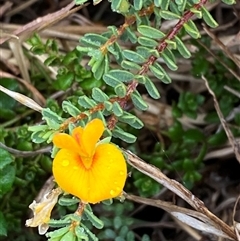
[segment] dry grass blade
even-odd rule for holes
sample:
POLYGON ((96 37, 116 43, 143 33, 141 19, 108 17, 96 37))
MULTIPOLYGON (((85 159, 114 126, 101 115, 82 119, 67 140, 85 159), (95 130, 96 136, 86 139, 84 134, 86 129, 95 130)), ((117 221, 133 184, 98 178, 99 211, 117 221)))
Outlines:
POLYGON ((219 57, 212 51, 201 41, 197 40, 197 42, 209 52, 217 61, 220 61, 218 62, 222 64, 222 66, 224 66, 239 82, 240 80, 240 76, 233 70, 226 65, 228 64, 226 64, 222 61, 220 57, 219 57))
POLYGON ((22 77, 27 81, 30 82, 30 78, 28 70, 28 62, 25 56, 24 55, 21 43, 20 43, 19 39, 13 39, 9 41, 9 45, 11 49, 14 56, 15 57, 18 64, 19 68, 21 72, 22 77))
MULTIPOLYGON (((173 203, 165 202, 160 200, 156 200, 140 197, 134 195, 124 194, 125 197, 130 200, 140 203, 160 208, 164 210, 170 214, 175 218, 188 225, 196 229, 209 233, 214 234, 220 237, 229 238, 222 230, 215 226, 215 225, 210 218, 199 212, 181 207, 171 204, 173 203)), ((197 240, 199 240, 199 234, 197 240)))
MULTIPOLYGON (((86 6, 86 4, 73 8, 75 9, 70 10, 75 4, 74 0, 72 2, 62 9, 51 14, 49 14, 43 17, 40 17, 14 31, 14 32, 11 34, 22 38, 20 39, 22 40, 26 38, 31 34, 34 32, 39 31, 54 24, 54 23, 58 22, 73 13, 86 6)), ((0 40, 0 44, 2 44, 6 41, 10 39, 10 34, 8 37, 2 38, 0 40)))
POLYGON ((23 11, 21 10, 25 9, 33 4, 39 0, 28 0, 30 1, 23 2, 8 12, 7 11, 6 16, 10 17, 17 13, 23 11))
POLYGON ((203 28, 205 31, 214 41, 223 51, 240 69, 240 60, 234 56, 234 54, 223 44, 221 40, 214 35, 207 27, 208 26, 204 26, 203 28))
POLYGON ((9 10, 13 4, 12 2, 8 1, 4 3, 0 8, 0 19, 7 10, 8 12, 8 8, 9 10))
POLYGON ((28 97, 19 93, 12 91, 9 90, 0 85, 0 91, 1 91, 8 95, 22 104, 36 111, 41 112, 43 108, 34 101, 28 97))
POLYGON ((220 109, 218 102, 214 93, 211 89, 206 78, 203 75, 202 78, 205 82, 207 88, 209 92, 212 96, 214 101, 214 105, 217 113, 219 117, 221 123, 224 129, 230 143, 232 147, 235 154, 236 158, 239 162, 240 164, 240 147, 239 142, 238 142, 235 140, 233 135, 231 131, 228 127, 223 115, 220 109))
MULTIPOLYGON (((125 154, 127 155, 127 160, 129 164, 141 172, 145 174, 164 186, 173 192, 184 200, 188 203, 195 209, 199 212, 198 217, 200 216, 200 213, 206 217, 216 230, 220 230, 226 236, 236 241, 236 235, 234 232, 227 224, 217 217, 207 209, 202 201, 196 197, 187 189, 182 185, 176 181, 172 179, 170 179, 165 175, 157 168, 144 162, 144 161, 137 156, 130 152, 125 150, 125 154)), ((183 219, 185 218, 180 213, 179 217, 183 219)))
POLYGON ((225 89, 239 98, 240 98, 240 92, 237 91, 233 89, 228 86, 224 86, 224 90, 225 89))
MULTIPOLYGON (((237 221, 235 221, 235 216, 237 212, 237 206, 239 205, 240 208, 240 195, 239 195, 235 203, 233 213, 233 217, 232 221, 233 221, 234 228, 238 241, 240 241, 240 221, 239 219, 237 223, 237 221)), ((240 211, 238 208, 238 220, 240 217, 240 211)))
POLYGON ((12 78, 16 79, 21 83, 30 91, 31 91, 32 95, 33 95, 33 99, 41 105, 45 105, 46 101, 46 100, 40 92, 30 83, 25 80, 10 74, 2 71, 0 69, 0 74, 1 78, 12 78))

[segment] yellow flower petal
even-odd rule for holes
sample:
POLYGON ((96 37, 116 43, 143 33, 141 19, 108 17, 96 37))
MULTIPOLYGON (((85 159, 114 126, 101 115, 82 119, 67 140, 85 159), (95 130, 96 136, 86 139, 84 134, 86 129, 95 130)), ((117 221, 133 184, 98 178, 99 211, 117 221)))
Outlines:
POLYGON ((73 129, 72 133, 72 137, 76 140, 79 145, 83 144, 80 142, 82 142, 81 137, 83 133, 83 128, 79 126, 80 127, 75 127, 77 128, 73 129))
POLYGON ((104 127, 103 122, 99 119, 94 119, 86 125, 83 131, 81 138, 82 142, 81 144, 90 157, 93 155, 95 150, 96 144, 100 138, 103 133, 104 129, 104 127))
POLYGON ((81 184, 78 179, 84 179, 87 177, 85 176, 80 176, 81 170, 85 170, 85 169, 78 154, 78 153, 65 149, 61 149, 57 154, 54 159, 53 162, 53 175, 57 183, 65 192, 78 196, 76 190, 77 189, 81 189, 81 184))
POLYGON ((76 140, 71 136, 67 134, 63 133, 58 133, 54 135, 53 140, 54 145, 58 147, 58 148, 62 148, 70 150, 73 152, 78 152, 80 147, 79 146, 76 140))
MULTIPOLYGON (((83 128, 79 126, 80 127, 76 127, 72 132, 72 136, 78 144, 79 145, 78 152, 81 157, 87 157, 89 156, 85 149, 84 150, 83 144, 82 137, 84 129, 83 128)), ((66 149, 68 149, 67 147, 66 149)))
POLYGON ((93 203, 112 198, 119 196, 123 190, 127 176, 127 167, 125 159, 121 151, 118 147, 113 144, 102 144, 97 147, 95 154, 93 158, 93 162, 90 174, 89 183, 90 190, 88 198, 93 203))
POLYGON ((65 191, 80 198, 82 201, 90 203, 96 203, 106 199, 113 198, 119 195, 123 189, 127 175, 126 163, 122 153, 114 144, 102 144, 97 147, 93 159, 91 168, 86 169, 82 163, 79 155, 68 150, 63 149, 58 152, 53 162, 53 173, 56 181, 61 188, 65 191))

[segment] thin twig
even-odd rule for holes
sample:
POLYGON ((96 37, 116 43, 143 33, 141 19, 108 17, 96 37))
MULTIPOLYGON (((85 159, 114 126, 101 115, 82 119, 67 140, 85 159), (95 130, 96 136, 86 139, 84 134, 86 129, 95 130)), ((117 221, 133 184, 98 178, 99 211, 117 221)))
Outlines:
POLYGON ((205 84, 209 92, 212 96, 214 101, 214 105, 218 115, 221 123, 224 129, 230 143, 232 147, 235 154, 236 158, 239 162, 240 164, 240 147, 239 142, 235 141, 234 137, 231 131, 227 125, 226 121, 222 113, 216 97, 214 93, 211 89, 206 78, 203 75, 202 78, 205 82, 205 84))
POLYGON ((7 146, 1 142, 0 143, 0 147, 5 150, 9 152, 15 156, 22 157, 28 157, 35 156, 39 154, 47 153, 51 153, 50 152, 52 148, 52 146, 48 146, 38 150, 32 151, 21 151, 7 146))

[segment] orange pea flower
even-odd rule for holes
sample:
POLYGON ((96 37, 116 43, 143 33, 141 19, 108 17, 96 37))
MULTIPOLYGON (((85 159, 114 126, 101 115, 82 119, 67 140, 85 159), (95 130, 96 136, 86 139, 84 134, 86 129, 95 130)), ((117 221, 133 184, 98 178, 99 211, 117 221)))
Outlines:
POLYGON ((104 144, 102 143, 97 143, 104 131, 104 123, 99 119, 94 119, 87 124, 84 128, 80 127, 76 127, 70 135, 63 133, 59 133, 53 136, 53 144, 60 149, 53 161, 53 173, 55 180, 62 190, 76 196, 86 203, 96 203, 101 201, 119 196, 123 189, 127 175, 127 169, 124 157, 120 149, 115 145, 111 143, 104 144))

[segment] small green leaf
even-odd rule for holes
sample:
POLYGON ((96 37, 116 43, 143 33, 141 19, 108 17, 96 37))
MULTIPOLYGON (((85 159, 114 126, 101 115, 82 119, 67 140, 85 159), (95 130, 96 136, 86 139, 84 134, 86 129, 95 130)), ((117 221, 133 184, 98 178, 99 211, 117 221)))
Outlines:
POLYGON ((116 78, 116 77, 109 74, 105 74, 103 77, 104 82, 108 85, 114 88, 116 86, 122 84, 122 82, 116 78))
POLYGON ((69 101, 63 101, 62 104, 63 111, 65 111, 65 112, 70 114, 71 116, 75 117, 81 113, 81 111, 69 101))
POLYGON ((101 56, 100 54, 97 60, 95 57, 91 57, 93 58, 89 61, 88 65, 91 66, 92 66, 92 72, 95 73, 100 66, 101 66, 103 61, 104 61, 104 55, 101 54, 101 56))
POLYGON ((160 95, 157 89, 153 83, 149 78, 146 78, 146 81, 145 86, 150 96, 155 99, 159 99, 160 97, 160 95))
MULTIPOLYGON (((94 88, 98 88, 102 86, 103 84, 103 80, 101 78, 97 79, 96 77, 90 77, 91 78, 87 78, 80 82, 79 86, 80 84, 80 86, 83 90, 87 90, 89 91, 93 89, 94 88)), ((96 72, 93 74, 96 76, 96 72)))
MULTIPOLYGON (((14 116, 14 107, 16 103, 16 101, 12 98, 3 92, 0 91, 0 114, 1 118, 6 119, 12 119, 14 116)), ((1 76, 1 85, 6 88, 10 90, 14 91, 18 89, 18 84, 16 80, 15 79, 3 78, 1 76)))
POLYGON ((140 64, 144 63, 146 60, 145 58, 138 53, 134 51, 130 50, 124 50, 122 53, 125 58, 135 63, 140 64))
POLYGON ((76 204, 79 203, 80 200, 74 197, 71 197, 61 196, 58 201, 59 205, 64 206, 71 206, 76 204))
POLYGON ((158 42, 152 39, 145 37, 139 37, 138 39, 138 43, 144 46, 154 48, 158 45, 158 42))
POLYGON ((99 65, 97 69, 93 69, 95 70, 94 75, 94 77, 98 80, 100 80, 102 77, 104 73, 108 72, 108 67, 109 65, 107 56, 106 55, 103 62, 102 60, 100 65, 99 65))
POLYGON ((187 143, 195 143, 199 142, 204 141, 205 137, 203 133, 200 130, 196 129, 190 129, 186 131, 185 132, 183 136, 184 141, 187 143))
POLYGON ((111 102, 107 101, 106 102, 105 100, 104 105, 107 111, 111 111, 112 109, 113 104, 111 102))
POLYGON ((131 94, 131 98, 133 102, 134 106, 140 110, 144 110, 143 111, 148 109, 148 105, 146 103, 142 98, 140 94, 136 91, 131 94))
POLYGON ((156 66, 160 65, 158 63, 154 65, 150 65, 149 67, 150 71, 154 74, 155 77, 159 79, 163 79, 165 75, 164 74, 160 68, 156 67, 156 66))
POLYGON ((126 86, 122 83, 118 84, 118 85, 114 87, 114 90, 118 97, 122 98, 122 97, 126 96, 127 91, 126 86))
POLYGON ((33 126, 30 126, 28 127, 28 131, 34 132, 39 131, 43 131, 47 129, 48 129, 48 125, 37 125, 33 126))
POLYGON ((201 7, 201 8, 203 16, 203 18, 207 25, 211 27, 212 28, 216 28, 218 25, 218 23, 214 20, 212 16, 204 6, 201 7))
POLYGON ((62 62, 63 65, 68 65, 72 63, 73 63, 74 60, 78 58, 76 54, 76 50, 72 51, 71 51, 66 54, 63 59, 62 62))
MULTIPOLYGON (((46 237, 52 238, 49 240, 54 240, 54 238, 60 238, 61 237, 69 231, 70 227, 68 226, 66 227, 64 227, 54 231, 50 232, 49 231, 46 235, 46 237)), ((60 239, 56 239, 58 240, 60 239)))
POLYGON ((104 226, 104 224, 102 220, 101 220, 93 214, 94 213, 86 208, 84 210, 84 214, 86 215, 89 220, 93 225, 95 227, 98 229, 102 229, 104 226))
POLYGON ((136 48, 137 52, 138 53, 146 59, 150 57, 152 53, 151 52, 152 49, 146 48, 148 47, 139 46, 136 48))
POLYGON ((88 97, 84 95, 85 96, 80 96, 78 100, 78 104, 84 108, 87 109, 94 107, 96 104, 97 103, 88 97))
POLYGON ((119 117, 119 121, 126 123, 130 125, 135 122, 135 119, 138 118, 134 115, 128 112, 124 111, 123 115, 119 117))
POLYGON ((130 29, 132 28, 128 27, 127 27, 125 32, 129 40, 134 44, 137 42, 137 37, 134 31, 130 29))
POLYGON ((140 119, 136 118, 135 121, 136 122, 134 122, 131 124, 130 124, 133 128, 138 129, 142 129, 140 128, 144 127, 144 124, 140 119))
POLYGON ((201 37, 200 33, 197 28, 193 21, 191 20, 189 20, 188 23, 186 23, 183 25, 186 32, 192 37, 196 39, 201 37))
POLYGON ((141 69, 141 67, 137 64, 130 61, 124 60, 121 62, 121 67, 125 69, 132 70, 137 70, 137 71, 141 69))
POLYGON ((53 66, 60 63, 58 56, 54 55, 55 56, 51 56, 47 58, 44 62, 45 65, 48 66, 53 66))
POLYGON ((134 9, 137 10, 141 10, 143 5, 143 0, 134 0, 133 5, 134 5, 134 9))
POLYGON ((165 51, 161 53, 161 55, 169 69, 174 70, 172 71, 176 71, 178 68, 178 67, 175 63, 169 56, 165 51))
POLYGON ((122 54, 122 50, 120 46, 116 41, 113 45, 112 45, 116 53, 118 53, 118 59, 115 55, 117 61, 119 62, 117 63, 121 63, 123 59, 122 54))
POLYGON ((226 4, 231 5, 235 4, 237 2, 234 0, 222 0, 222 2, 226 4))
POLYGON ((166 20, 170 20, 179 19, 182 17, 172 12, 164 10, 161 10, 160 13, 161 17, 166 20))
POLYGON ((0 211, 0 237, 3 236, 7 236, 7 223, 3 213, 0 211))
POLYGON ((123 115, 118 118, 119 120, 120 121, 128 124, 134 128, 137 129, 141 129, 144 125, 142 121, 138 118, 132 114, 128 112, 124 112, 123 115))
POLYGON ((92 47, 88 47, 78 46, 76 47, 77 51, 79 51, 81 53, 87 53, 93 51, 93 48, 92 47))
POLYGON ((1 148, 0 147, 1 157, 1 161, 2 159, 5 163, 6 164, 1 164, 0 171, 0 197, 10 191, 12 187, 13 183, 15 179, 16 169, 10 162, 12 160, 13 160, 10 154, 6 151, 1 148), (5 162, 4 160, 6 157, 7 161, 5 162), (8 163, 10 164, 7 164, 8 163))
POLYGON ((131 134, 126 132, 117 126, 113 129, 112 134, 115 138, 118 138, 128 143, 134 143, 136 141, 136 137, 135 136, 131 134))
MULTIPOLYGON (((89 240, 94 241, 99 241, 99 240, 96 236, 96 235, 91 232, 82 222, 81 225, 84 229, 85 231, 88 235, 88 239, 85 240, 87 241, 89 240)), ((67 239, 66 241, 68 241, 67 239)))
POLYGON ((176 42, 175 41, 166 39, 165 41, 168 45, 168 48, 173 49, 175 50, 177 47, 176 42))
POLYGON ((120 81, 125 82, 129 82, 133 80, 134 76, 131 72, 124 70, 112 70, 105 74, 103 78, 106 83, 113 87, 117 85, 115 84, 119 84, 120 81))
POLYGON ((186 6, 187 0, 179 0, 175 2, 178 4, 178 9, 181 13, 182 12, 185 10, 186 6))
POLYGON ((62 124, 62 123, 64 119, 51 110, 52 109, 47 108, 43 108, 42 111, 43 119, 45 119, 47 123, 51 121, 51 122, 55 123, 54 122, 58 124, 62 124))
POLYGON ((74 73, 69 71, 70 72, 67 72, 62 74, 58 74, 57 77, 57 79, 54 83, 53 81, 53 85, 56 89, 61 90, 65 90, 69 88, 72 84, 74 79, 74 73))
POLYGON ((84 240, 88 241, 89 239, 86 233, 85 232, 84 228, 79 226, 78 225, 75 229, 75 233, 77 236, 78 237, 78 241, 80 241, 84 240))
POLYGON ((175 121, 173 125, 168 129, 168 134, 171 139, 171 140, 175 141, 179 141, 182 140, 183 134, 184 136, 184 131, 182 125, 179 121, 175 121))
POLYGON ((190 51, 189 51, 181 40, 181 39, 176 36, 175 35, 175 39, 177 46, 177 48, 180 54, 185 58, 190 58, 191 56, 191 55, 190 51))
POLYGON ((200 10, 193 7, 189 9, 191 10, 190 11, 195 14, 197 18, 201 19, 202 17, 202 11, 200 11, 200 10))
MULTIPOLYGON (((135 75, 135 80, 139 81, 138 82, 138 83, 143 84, 145 84, 146 80, 146 76, 142 75, 135 75)), ((151 68, 151 65, 150 66, 151 68)))
POLYGON ((159 30, 155 28, 145 25, 141 25, 139 26, 138 27, 138 32, 144 36, 152 39, 158 39, 158 40, 166 36, 165 35, 165 34, 159 30))
POLYGON ((76 241, 76 238, 74 230, 69 229, 69 231, 65 234, 64 234, 60 240, 61 241, 76 241))
POLYGON ((223 130, 219 132, 212 135, 207 139, 207 143, 214 146, 218 146, 222 145, 226 142, 227 138, 225 131, 224 132, 223 130))
POLYGON ((90 47, 99 47, 107 42, 108 38, 105 37, 99 34, 89 33, 87 34, 86 34, 80 39, 81 43, 82 43, 87 46, 90 47))
MULTIPOLYGON (((166 84, 167 84, 171 83, 171 79, 167 72, 156 62, 152 65, 159 71, 159 78, 161 74, 160 73, 161 71, 164 75, 163 79, 162 77, 161 80, 162 82, 166 84)), ((157 77, 156 74, 155 76, 157 77)))
POLYGON ((109 99, 108 95, 107 95, 100 89, 95 87, 95 88, 92 89, 92 98, 98 102, 103 102, 108 100, 109 99))
POLYGON ((118 12, 123 13, 127 13, 129 11, 130 5, 128 1, 129 0, 112 0, 112 2, 111 6, 112 10, 118 12))
POLYGON ((42 138, 43 134, 49 133, 49 131, 47 130, 45 131, 37 131, 32 133, 31 138, 34 143, 42 143, 46 141, 46 139, 42 138))
POLYGON ((115 116, 116 115, 118 117, 122 115, 123 113, 123 111, 121 107, 118 102, 114 102, 113 105, 112 110, 115 116))
POLYGON ((163 10, 167 10, 169 6, 170 0, 162 0, 161 2, 161 6, 160 6, 163 10))
POLYGON ((162 3, 162 0, 154 0, 154 4, 156 7, 160 7, 162 3))
POLYGON ((4 150, 5 149, 0 148, 0 158, 1 156, 0 163, 0 169, 2 169, 9 165, 9 164, 13 163, 13 158, 8 151, 4 150))

